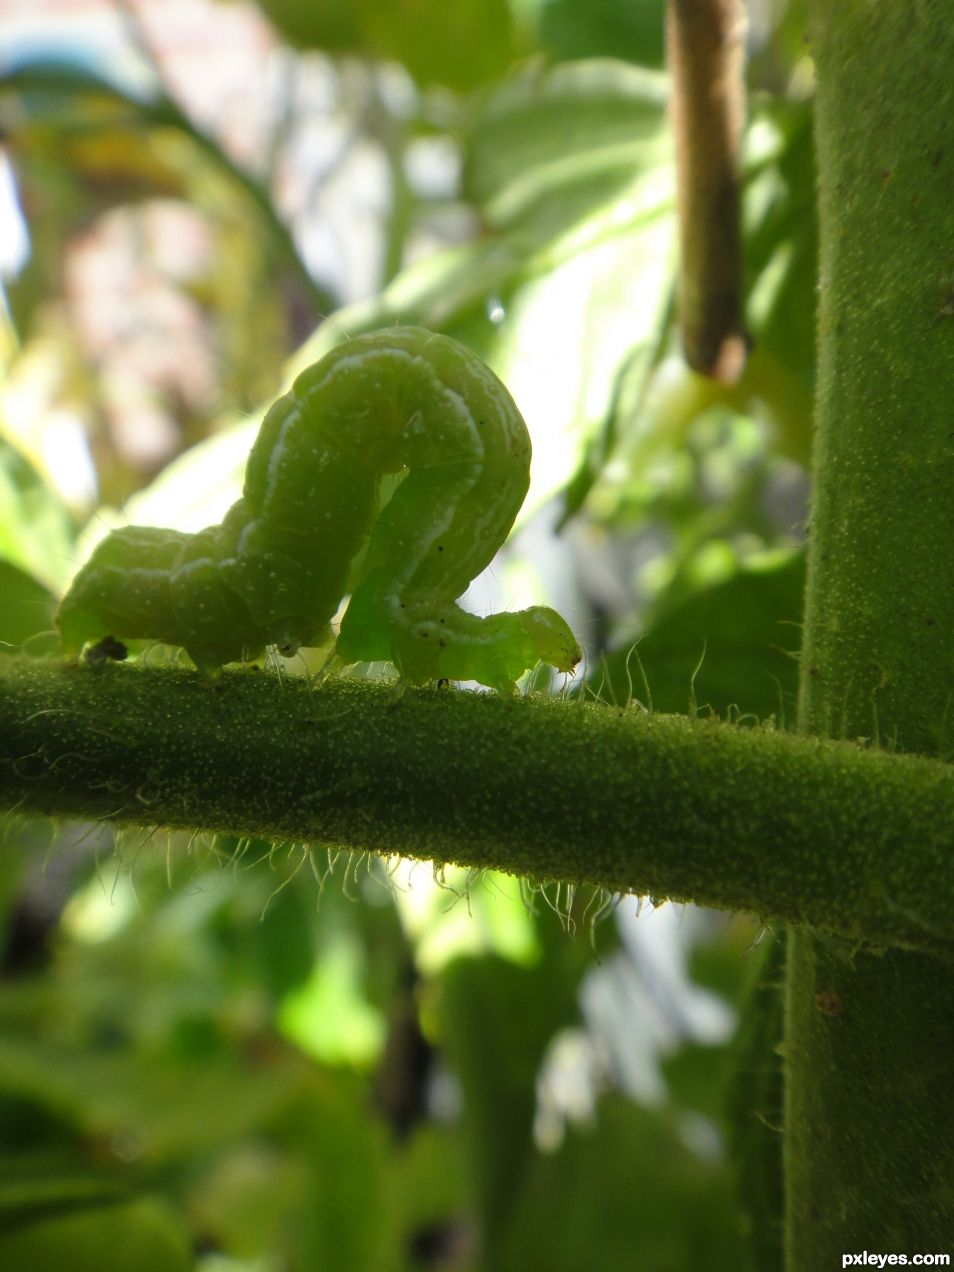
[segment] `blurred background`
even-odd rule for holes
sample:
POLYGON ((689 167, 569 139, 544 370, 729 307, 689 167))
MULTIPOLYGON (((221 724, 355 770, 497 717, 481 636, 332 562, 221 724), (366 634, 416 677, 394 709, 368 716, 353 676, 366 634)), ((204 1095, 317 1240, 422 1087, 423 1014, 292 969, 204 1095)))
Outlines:
MULTIPOLYGON (((55 602, 98 538, 124 521, 195 529, 217 519, 235 497, 261 412, 297 371, 347 335, 404 321, 448 332, 474 347, 508 383, 534 436, 533 484, 514 537, 464 602, 479 612, 546 601, 566 614, 587 652, 583 671, 555 691, 790 728, 796 690, 814 354, 815 239, 810 56, 799 2, 755 0, 749 5, 749 108, 743 203, 747 318, 756 351, 739 386, 715 386, 685 370, 673 321, 674 199, 660 0, 163 0, 0 0, 0 655, 55 653, 55 602)), ((711 1270, 778 1267, 776 941, 754 920, 426 866, 350 859, 330 845, 279 845, 27 820, 9 809, 0 827, 0 1266, 234 1272, 395 1269, 711 1270)))

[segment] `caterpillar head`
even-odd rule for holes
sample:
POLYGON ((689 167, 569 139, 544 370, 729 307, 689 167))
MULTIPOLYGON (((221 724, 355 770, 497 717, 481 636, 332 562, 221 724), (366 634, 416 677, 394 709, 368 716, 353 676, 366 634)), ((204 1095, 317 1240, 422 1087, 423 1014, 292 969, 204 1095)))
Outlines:
POLYGON ((574 636, 565 620, 551 607, 535 606, 522 611, 519 616, 525 632, 538 659, 565 673, 571 673, 583 655, 574 636))

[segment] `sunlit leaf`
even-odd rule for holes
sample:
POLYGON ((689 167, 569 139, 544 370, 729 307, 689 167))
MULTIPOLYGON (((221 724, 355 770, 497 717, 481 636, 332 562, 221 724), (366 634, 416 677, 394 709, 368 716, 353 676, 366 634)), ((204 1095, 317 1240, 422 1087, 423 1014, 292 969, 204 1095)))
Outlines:
MULTIPOLYGON (((70 572, 73 534, 71 520, 62 502, 23 455, 0 437, 0 559, 51 589, 57 589, 70 572)), ((32 623, 44 616, 39 612, 29 613, 31 607, 43 605, 38 591, 32 595, 11 576, 11 585, 17 585, 15 604, 26 606, 19 614, 7 617, 22 634, 20 639, 47 626, 47 622, 32 623)), ((2 639, 16 639, 4 634, 2 639)))
POLYGON ((603 61, 550 68, 534 63, 519 71, 486 98, 468 140, 465 186, 492 230, 485 239, 431 257, 401 274, 380 298, 338 312, 291 360, 298 370, 348 335, 398 322, 416 323, 457 336, 486 358, 508 385, 528 423, 534 446, 531 489, 522 514, 525 519, 577 472, 591 438, 619 403, 619 377, 634 375, 651 354, 668 303, 671 280, 673 183, 665 111, 665 79, 620 63, 603 61))
POLYGON ((517 37, 508 0, 327 0, 319 5, 307 0, 257 0, 283 37, 295 47, 399 61, 422 84, 439 84, 460 90, 470 89, 504 73, 517 52, 517 37))

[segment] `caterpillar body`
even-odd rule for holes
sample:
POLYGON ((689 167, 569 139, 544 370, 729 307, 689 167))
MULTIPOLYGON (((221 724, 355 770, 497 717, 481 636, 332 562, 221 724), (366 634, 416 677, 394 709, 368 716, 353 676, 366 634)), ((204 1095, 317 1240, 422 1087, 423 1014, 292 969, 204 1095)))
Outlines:
POLYGON ((66 652, 77 654, 86 642, 104 637, 148 638, 183 647, 201 670, 214 671, 229 662, 258 657, 268 645, 288 656, 321 641, 349 585, 351 594, 335 647, 344 662, 390 660, 409 683, 469 678, 508 694, 520 675, 540 660, 569 673, 582 656, 570 628, 554 610, 542 606, 480 618, 461 609, 455 601, 490 561, 508 534, 529 486, 530 440, 524 421, 502 382, 473 352, 452 339, 410 326, 357 336, 305 370, 267 412, 248 460, 242 496, 220 522, 195 534, 132 525, 109 534, 76 577, 56 618, 66 652), (380 484, 389 474, 406 474, 383 507, 380 484))

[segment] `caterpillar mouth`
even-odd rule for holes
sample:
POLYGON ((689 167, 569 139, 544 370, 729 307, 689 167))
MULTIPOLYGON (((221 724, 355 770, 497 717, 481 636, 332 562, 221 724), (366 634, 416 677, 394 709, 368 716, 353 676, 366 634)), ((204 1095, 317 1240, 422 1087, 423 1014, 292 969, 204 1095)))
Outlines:
POLYGON ((269 634, 268 644, 273 645, 283 658, 290 659, 296 657, 302 649, 318 648, 333 638, 329 624, 320 624, 316 627, 313 623, 301 618, 294 618, 275 624, 269 634))
POLYGON ((271 639, 269 643, 272 643, 283 658, 289 659, 296 656, 304 643, 300 638, 298 633, 283 625, 271 634, 271 639))

